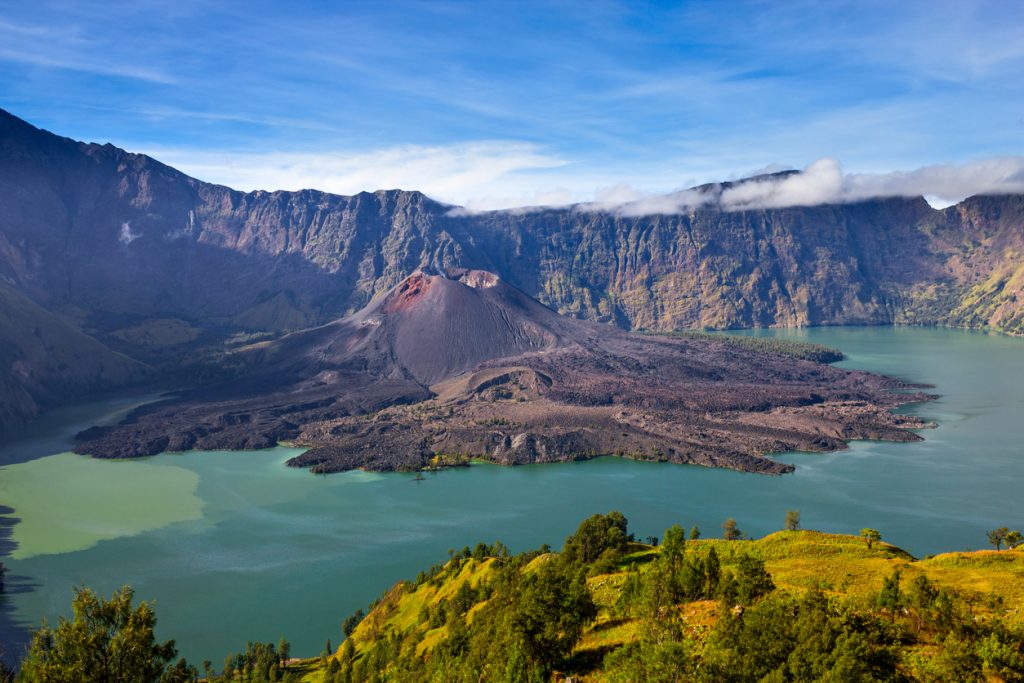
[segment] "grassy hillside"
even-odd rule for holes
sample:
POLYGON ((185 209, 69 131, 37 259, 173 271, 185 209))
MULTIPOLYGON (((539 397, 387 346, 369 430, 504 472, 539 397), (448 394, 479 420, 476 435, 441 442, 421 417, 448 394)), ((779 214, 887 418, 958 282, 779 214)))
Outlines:
POLYGON ((685 539, 682 529, 670 530, 660 546, 607 538, 619 534, 605 517, 594 516, 556 554, 544 549, 515 556, 483 546, 457 553, 450 561, 386 592, 332 657, 304 663, 304 680, 315 682, 379 680, 475 680, 473 670, 489 680, 574 680, 578 681, 731 680, 791 680, 1024 680, 1024 553, 1021 549, 943 554, 920 561, 884 541, 868 545, 863 538, 807 531, 782 531, 758 540, 685 539), (545 643, 548 651, 564 650, 546 662, 533 659, 531 641, 545 643), (591 602, 570 599, 574 579, 584 583, 591 602), (812 631, 826 640, 809 653, 799 645, 812 631), (570 602, 580 610, 579 624, 565 618, 570 602), (549 630, 552 619, 566 622, 549 630), (833 678, 811 677, 811 670, 833 678), (899 590, 891 589, 898 571, 899 590))
MULTIPOLYGON (((1003 528, 989 535, 1018 546, 1011 550, 949 553, 919 560, 865 530, 862 537, 789 530, 755 540, 700 539, 698 529, 668 528, 663 539, 636 542, 620 512, 588 517, 557 553, 546 546, 514 556, 500 543, 450 552, 450 559, 390 588, 364 614, 361 610, 343 621, 344 644, 313 659, 291 659, 289 643, 248 642, 244 651, 226 655, 222 666, 206 660, 198 667, 176 657, 173 641, 161 643, 154 638, 155 613, 147 603, 132 607, 133 589, 125 587, 106 600, 85 587, 76 591, 72 619, 61 619, 55 628, 43 624, 35 634, 17 680, 26 683, 109 680, 111 667, 123 673, 116 680, 159 680, 163 683, 229 682, 250 683, 357 683, 368 681, 644 683, 658 681, 740 682, 827 681, 1024 681, 1024 546, 1019 533, 1003 528)), ((0 682, 11 680, 0 664, 0 682)))

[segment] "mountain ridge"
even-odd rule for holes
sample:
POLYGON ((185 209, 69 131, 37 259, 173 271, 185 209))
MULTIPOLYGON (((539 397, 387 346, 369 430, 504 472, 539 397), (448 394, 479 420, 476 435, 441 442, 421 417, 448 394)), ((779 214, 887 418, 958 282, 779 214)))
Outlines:
POLYGON ((240 337, 280 334, 320 325, 355 312, 417 270, 445 272, 460 268, 487 270, 561 314, 636 330, 668 331, 684 329, 861 324, 939 324, 1024 334, 1024 195, 978 196, 939 211, 921 198, 892 198, 819 206, 721 211, 704 205, 681 214, 637 216, 562 208, 463 215, 417 191, 387 190, 343 196, 313 190, 241 192, 193 178, 154 159, 105 144, 79 142, 44 131, 0 109, 0 276, 9 286, 67 324, 107 346, 177 376, 182 363, 240 337))
MULTIPOLYGON (((25 251, 9 245, 6 271, 21 257, 18 285, 43 305, 83 301, 92 309, 148 315, 159 312, 269 330, 294 329, 350 313, 418 268, 478 267, 493 271, 565 314, 611 322, 631 330, 832 324, 932 323, 995 326, 1012 333, 1020 330, 1017 316, 980 315, 966 294, 981 283, 976 275, 948 264, 962 251, 953 234, 960 226, 969 245, 999 217, 988 207, 983 226, 963 217, 985 218, 977 206, 1004 203, 1017 215, 1013 195, 971 198, 945 211, 933 209, 921 198, 892 198, 842 204, 735 211, 698 208, 685 215, 617 216, 612 213, 559 208, 453 216, 449 207, 415 191, 381 191, 344 196, 314 190, 241 192, 191 178, 155 160, 106 145, 75 143, 22 123, 35 136, 50 136, 51 145, 85 148, 87 158, 116 161, 115 215, 70 216, 107 246, 146 254, 146 242, 175 243, 172 257, 200 276, 215 265, 239 272, 243 285, 233 288, 231 302, 193 288, 165 267, 155 269, 166 292, 139 292, 134 299, 113 300, 87 279, 61 287, 27 268, 25 251), (291 297, 285 311, 267 312, 266 299, 284 292, 291 297), (946 309, 933 310, 942 296, 954 300, 946 309), (524 257, 525 248, 537 254, 536 263, 524 257), (260 283, 251 271, 262 270, 260 283)), ((146 258, 137 253, 118 256, 126 276, 98 278, 110 286, 138 280, 133 264, 146 258)), ((71 201, 68 213, 88 213, 88 201, 71 201)), ((6 220, 0 233, 14 233, 15 221, 6 220)), ((85 250, 65 257, 99 258, 85 250)))

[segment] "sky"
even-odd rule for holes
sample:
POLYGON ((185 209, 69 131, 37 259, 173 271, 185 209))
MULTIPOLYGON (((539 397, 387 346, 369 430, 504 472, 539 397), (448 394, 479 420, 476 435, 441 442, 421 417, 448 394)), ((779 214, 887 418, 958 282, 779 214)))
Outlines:
POLYGON ((740 206, 845 200, 880 194, 925 194, 938 205, 983 191, 1024 191, 1024 2, 912 1, 621 2, 594 0, 567 2, 488 1, 330 2, 85 2, 0 0, 0 107, 60 135, 146 153, 199 178, 244 190, 313 188, 345 194, 387 188, 414 189, 471 210, 595 200, 595 206, 648 205, 662 195, 701 183, 740 178, 765 170, 808 169, 802 180, 762 187, 736 200, 740 206))

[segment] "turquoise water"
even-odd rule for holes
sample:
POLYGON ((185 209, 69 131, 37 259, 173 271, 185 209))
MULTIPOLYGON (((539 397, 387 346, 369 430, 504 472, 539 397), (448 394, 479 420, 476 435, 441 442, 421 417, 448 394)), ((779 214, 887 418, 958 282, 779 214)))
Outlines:
MULTIPOLYGON (((607 458, 589 462, 510 468, 483 465, 440 473, 416 483, 412 475, 353 473, 319 476, 282 466, 293 450, 282 448, 259 452, 165 455, 133 463, 137 469, 162 468, 169 484, 189 490, 175 509, 159 477, 140 476, 131 483, 152 494, 159 515, 141 505, 139 490, 124 494, 126 469, 102 476, 126 464, 85 460, 83 480, 96 489, 94 509, 79 510, 49 543, 33 539, 16 559, 5 558, 14 576, 5 607, 8 619, 28 625, 65 612, 74 585, 85 584, 107 592, 129 582, 141 598, 156 600, 161 636, 176 638, 184 656, 220 662, 227 651, 243 647, 246 640, 289 638, 297 655, 318 654, 327 638, 338 644, 342 619, 393 584, 446 557, 447 549, 500 539, 515 550, 562 542, 583 517, 599 511, 622 510, 638 536, 659 535, 670 524, 699 525, 707 535, 718 535, 723 519, 735 516, 742 530, 757 537, 782 527, 786 509, 800 509, 805 528, 854 533, 868 525, 916 555, 984 546, 986 530, 1005 525, 1024 528, 1024 447, 1024 340, 960 331, 907 328, 829 328, 767 333, 839 346, 850 356, 842 365, 874 370, 933 385, 942 398, 910 410, 940 424, 916 444, 857 442, 848 451, 832 454, 787 454, 780 458, 798 465, 795 475, 773 477, 607 458), (96 526, 119 510, 140 523, 123 527, 96 526)), ((17 512, 29 524, 60 492, 28 468, 53 467, 45 457, 0 469, 0 476, 40 483, 38 492, 18 491, 19 500, 38 499, 38 507, 24 502, 17 512)))

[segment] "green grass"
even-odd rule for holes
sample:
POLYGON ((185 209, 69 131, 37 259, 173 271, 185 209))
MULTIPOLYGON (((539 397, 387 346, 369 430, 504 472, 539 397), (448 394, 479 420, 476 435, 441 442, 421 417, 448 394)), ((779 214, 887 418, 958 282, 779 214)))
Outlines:
MULTIPOLYGON (((443 571, 433 579, 417 585, 407 582, 401 582, 388 591, 376 606, 353 632, 351 637, 358 653, 364 651, 373 640, 385 633, 397 633, 406 635, 418 630, 427 632, 427 624, 421 623, 420 616, 425 607, 434 607, 442 600, 450 600, 464 583, 476 586, 491 574, 494 559, 480 560, 468 559, 457 565, 449 562, 443 571)), ((431 639, 436 641, 442 634, 434 634, 431 639)))

